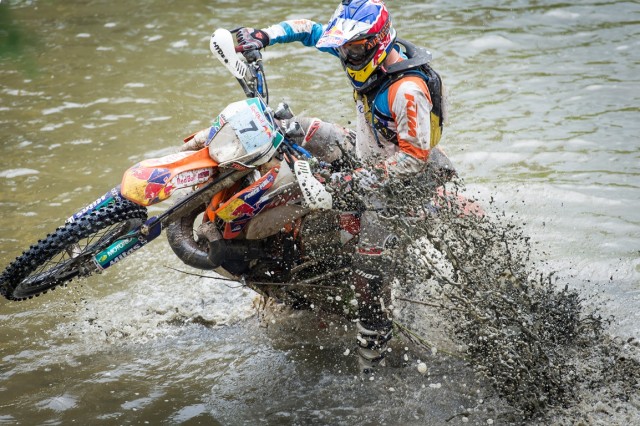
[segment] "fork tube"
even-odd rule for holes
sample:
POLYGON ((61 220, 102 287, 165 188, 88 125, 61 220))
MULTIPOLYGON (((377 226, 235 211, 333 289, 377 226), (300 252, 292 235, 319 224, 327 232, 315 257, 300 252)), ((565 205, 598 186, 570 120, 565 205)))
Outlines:
POLYGON ((148 226, 148 232, 143 236, 140 232, 140 227, 133 230, 126 235, 113 242, 111 245, 93 256, 93 261, 99 270, 104 270, 118 262, 144 246, 156 238, 161 234, 162 228, 161 223, 157 221, 157 217, 152 217, 147 220, 143 226, 148 226))

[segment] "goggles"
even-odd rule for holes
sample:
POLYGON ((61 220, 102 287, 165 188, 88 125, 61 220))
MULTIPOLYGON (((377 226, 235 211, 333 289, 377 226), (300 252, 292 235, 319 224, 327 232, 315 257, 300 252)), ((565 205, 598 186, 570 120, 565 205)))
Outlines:
POLYGON ((346 43, 338 48, 340 57, 346 62, 355 65, 359 65, 366 61, 374 50, 377 50, 377 46, 373 43, 375 38, 376 37, 370 37, 372 38, 363 39, 346 43))

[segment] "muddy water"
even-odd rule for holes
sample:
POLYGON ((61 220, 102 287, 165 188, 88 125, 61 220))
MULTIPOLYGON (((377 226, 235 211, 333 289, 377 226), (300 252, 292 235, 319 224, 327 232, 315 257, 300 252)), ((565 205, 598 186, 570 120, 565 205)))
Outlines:
MULTIPOLYGON (((351 325, 305 313, 257 315, 252 293, 233 284, 186 275, 170 269, 182 267, 161 240, 104 274, 25 303, 0 302, 0 423, 59 424, 201 423, 206 424, 427 424, 500 423, 500 414, 510 410, 458 357, 424 352, 397 342, 395 366, 372 383, 355 378, 351 325), (417 373, 417 360, 428 361, 429 375, 417 373), (406 352, 409 367, 399 367, 406 352)), ((615 316, 610 332, 623 338, 640 338, 640 196, 638 54, 638 4, 631 2, 482 1, 390 2, 394 20, 403 37, 429 47, 450 91, 450 122, 442 143, 466 181, 468 191, 488 203, 492 199, 530 235, 547 270, 557 270, 606 316, 615 316)), ((0 262, 3 266, 72 213, 118 182, 124 169, 140 159, 171 152, 183 137, 201 128, 230 101, 242 98, 242 92, 208 51, 208 37, 215 27, 261 26, 300 16, 326 22, 335 5, 308 1, 255 2, 245 8, 232 1, 85 2, 15 1, 9 11, 24 35, 20 60, 0 58, 0 120, 3 130, 0 142, 0 262)), ((297 45, 268 48, 265 58, 273 99, 286 99, 296 111, 348 124, 353 110, 348 84, 334 58, 297 45)), ((582 407, 594 422, 626 424, 638 419, 638 405, 630 401, 623 413, 602 414, 600 407, 582 407)), ((432 319, 434 331, 428 338, 440 344, 439 321, 432 319)))

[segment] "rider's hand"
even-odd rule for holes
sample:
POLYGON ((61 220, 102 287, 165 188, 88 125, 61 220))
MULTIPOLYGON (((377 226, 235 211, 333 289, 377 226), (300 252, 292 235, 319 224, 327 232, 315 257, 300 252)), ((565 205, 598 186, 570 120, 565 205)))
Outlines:
POLYGON ((258 50, 263 48, 269 45, 270 39, 266 32, 258 29, 250 28, 245 27, 240 29, 236 34, 238 45, 242 52, 253 50, 258 50))

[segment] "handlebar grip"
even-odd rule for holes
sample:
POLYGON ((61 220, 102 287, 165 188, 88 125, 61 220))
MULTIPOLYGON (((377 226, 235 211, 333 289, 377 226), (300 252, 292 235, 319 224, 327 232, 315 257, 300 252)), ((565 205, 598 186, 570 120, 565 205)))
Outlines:
POLYGON ((234 48, 236 53, 241 53, 247 61, 247 62, 252 63, 262 58, 262 53, 261 55, 260 49, 251 48, 247 49, 245 49, 241 46, 239 45, 234 48))

